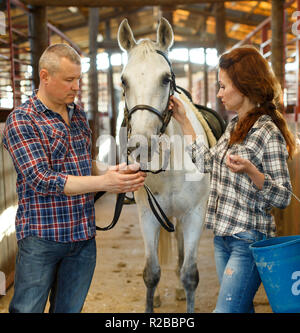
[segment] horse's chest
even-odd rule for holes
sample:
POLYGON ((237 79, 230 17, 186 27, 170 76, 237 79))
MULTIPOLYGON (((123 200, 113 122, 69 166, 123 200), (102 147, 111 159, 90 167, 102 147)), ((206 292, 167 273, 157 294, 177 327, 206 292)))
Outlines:
POLYGON ((146 184, 150 187, 152 192, 157 195, 162 194, 171 195, 175 195, 179 193, 183 190, 184 184, 184 177, 177 177, 173 175, 167 174, 169 173, 165 173, 161 175, 156 175, 151 177, 147 177, 146 184))

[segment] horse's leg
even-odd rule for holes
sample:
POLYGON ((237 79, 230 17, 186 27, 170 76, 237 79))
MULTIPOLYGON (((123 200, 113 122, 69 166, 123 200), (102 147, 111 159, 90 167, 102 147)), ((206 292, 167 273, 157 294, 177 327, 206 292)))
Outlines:
POLYGON ((175 232, 177 244, 178 258, 176 270, 176 274, 178 279, 178 286, 176 289, 176 299, 179 300, 184 300, 186 299, 185 292, 182 286, 182 284, 180 280, 180 273, 182 266, 184 258, 184 243, 183 236, 182 225, 180 221, 178 221, 176 225, 176 232, 175 232))
POLYGON ((201 215, 197 212, 193 211, 188 214, 184 217, 182 222, 184 239, 184 259, 181 270, 180 274, 181 280, 185 290, 187 302, 187 312, 191 313, 194 312, 195 294, 196 289, 198 285, 199 279, 199 275, 197 265, 197 258, 198 246, 200 237, 202 230, 203 219, 201 215))
POLYGON ((149 313, 153 311, 153 306, 154 294, 159 281, 161 272, 158 257, 158 245, 160 226, 153 218, 145 215, 141 219, 142 231, 144 239, 146 261, 144 269, 143 274, 144 281, 147 288, 146 301, 146 307, 145 312, 149 313))

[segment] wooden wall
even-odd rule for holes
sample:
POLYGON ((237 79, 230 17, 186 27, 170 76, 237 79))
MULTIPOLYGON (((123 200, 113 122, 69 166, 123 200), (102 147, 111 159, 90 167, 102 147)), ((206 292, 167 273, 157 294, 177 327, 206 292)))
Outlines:
MULTIPOLYGON (((298 235, 300 234, 300 204, 293 196, 290 205, 286 209, 282 210, 278 209, 274 209, 274 214, 276 222, 278 233, 279 236, 298 235)), ((298 124, 293 121, 288 122, 289 127, 298 139, 297 151, 292 160, 289 160, 288 163, 291 180, 293 191, 298 198, 300 198, 300 146, 299 142, 300 136, 300 125, 299 121, 298 124)))
MULTIPOLYGON (((285 210, 275 209, 274 214, 276 222, 278 233, 279 236, 298 235, 300 234, 300 204, 293 196, 290 204, 285 210)), ((291 180, 293 188, 293 192, 300 198, 300 150, 293 159, 293 160, 288 162, 291 180)))
MULTIPOLYGON (((16 173, 10 156, 3 146, 2 142, 2 138, 0 135, 0 271, 4 272, 6 279, 6 288, 13 282, 13 278, 15 262, 15 257, 17 249, 15 231, 15 214, 17 205, 16 182, 16 173)), ((3 129, 3 124, 0 124, 0 134, 1 132, 1 126, 3 129)))

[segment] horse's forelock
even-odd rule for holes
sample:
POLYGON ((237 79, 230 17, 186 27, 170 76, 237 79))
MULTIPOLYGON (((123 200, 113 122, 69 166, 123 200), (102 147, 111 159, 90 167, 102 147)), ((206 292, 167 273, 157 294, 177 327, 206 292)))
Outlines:
POLYGON ((156 44, 152 41, 149 39, 142 39, 138 41, 136 46, 130 51, 130 54, 131 56, 142 57, 142 58, 156 51, 156 44))

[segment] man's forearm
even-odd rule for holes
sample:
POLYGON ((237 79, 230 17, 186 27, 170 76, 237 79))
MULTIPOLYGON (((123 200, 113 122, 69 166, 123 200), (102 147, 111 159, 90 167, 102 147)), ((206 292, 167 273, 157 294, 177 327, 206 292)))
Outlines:
POLYGON ((97 192, 103 190, 104 190, 104 186, 102 176, 78 176, 68 175, 67 181, 66 181, 64 189, 64 193, 68 196, 77 195, 88 193, 97 192))

